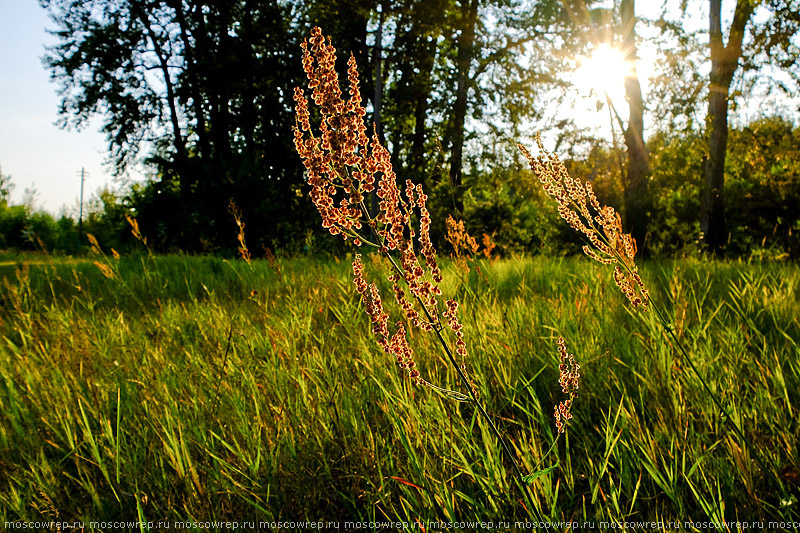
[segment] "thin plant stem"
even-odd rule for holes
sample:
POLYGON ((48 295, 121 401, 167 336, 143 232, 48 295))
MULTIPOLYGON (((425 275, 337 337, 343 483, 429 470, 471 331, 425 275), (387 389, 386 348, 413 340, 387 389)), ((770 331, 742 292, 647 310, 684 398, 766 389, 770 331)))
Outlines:
MULTIPOLYGON (((511 463, 518 477, 524 493, 537 519, 542 520, 542 518, 534 503, 534 501, 527 485, 524 480, 524 476, 517 463, 507 444, 489 415, 482 404, 479 400, 469 380, 463 370, 458 364, 441 332, 442 326, 434 328, 435 333, 449 360, 457 372, 462 382, 467 389, 473 401, 479 412, 491 429, 493 433, 500 443, 505 454, 511 463)), ((424 304, 418 296, 414 295, 417 300, 420 304, 428 320, 433 323, 433 318, 424 304)), ((385 256, 389 259, 394 269, 402 276, 402 272, 392 256, 386 251, 385 256)))
MULTIPOLYGON (((533 513, 541 520, 540 515, 517 463, 507 444, 481 403, 465 372, 459 365, 442 334, 444 327, 432 299, 428 297, 435 319, 424 300, 412 287, 412 278, 407 276, 388 251, 397 248, 396 236, 405 244, 403 261, 407 261, 407 254, 413 255, 417 268, 421 268, 421 261, 414 251, 411 217, 415 205, 413 185, 407 185, 406 192, 409 202, 402 201, 402 193, 396 184, 389 188, 389 194, 396 193, 394 209, 403 211, 403 225, 408 225, 409 237, 395 235, 391 239, 382 237, 377 228, 381 222, 379 214, 372 218, 364 202, 361 185, 369 174, 373 174, 373 181, 379 165, 385 179, 392 179, 391 165, 388 152, 381 146, 375 127, 372 148, 372 168, 365 163, 366 169, 361 168, 358 157, 353 164, 350 158, 312 158, 306 167, 313 173, 309 179, 318 194, 314 201, 323 216, 323 227, 329 227, 333 234, 341 234, 345 240, 349 237, 372 246, 379 242, 379 252, 385 255, 400 278, 405 281, 428 321, 424 329, 430 328, 434 330, 450 362, 469 391, 469 396, 452 391, 444 391, 436 386, 431 388, 455 398, 468 400, 470 396, 502 447, 503 451, 511 462, 533 513), (331 215, 326 205, 331 204, 338 188, 350 192, 360 209, 344 208, 353 205, 342 200, 340 208, 331 215), (363 238, 357 230, 363 226, 361 216, 373 233, 375 243, 363 238)), ((352 53, 348 64, 351 98, 346 104, 341 98, 341 91, 338 86, 338 75, 333 67, 335 60, 335 50, 329 43, 326 47, 321 28, 313 27, 310 49, 307 39, 303 43, 303 66, 308 78, 315 83, 310 86, 315 103, 319 103, 322 96, 335 101, 337 105, 322 107, 322 122, 328 133, 332 130, 347 132, 346 139, 333 142, 329 139, 322 143, 321 150, 329 152, 367 150, 368 144, 363 118, 365 111, 361 106, 355 57, 352 53), (315 71, 313 56, 317 56, 317 67, 315 71), (340 128, 339 120, 344 120, 345 124, 340 128)), ((309 122, 308 102, 302 89, 295 88, 296 107, 295 148, 305 161, 320 149, 309 122), (305 141, 305 130, 310 135, 310 144, 305 141)), ((425 245, 420 234, 420 246, 424 248, 425 264, 431 263, 435 254, 428 235, 425 245)), ((417 203, 423 217, 429 216, 421 198, 417 203)), ((394 234, 396 219, 385 219, 394 234)), ((440 276, 431 272, 438 286, 440 276)), ((426 232, 420 221, 420 233, 426 232)), ((378 186, 379 192, 383 187, 382 181, 378 186)), ((419 377, 418 370, 411 377, 419 377)), ((385 224, 382 231, 387 235, 385 224)), ((423 194, 420 187, 417 194, 423 194)))
MULTIPOLYGON (((524 494, 538 520, 543 520, 538 510, 528 487, 524 480, 524 476, 517 462, 503 437, 480 401, 466 374, 456 361, 448 344, 441 332, 443 327, 440 321, 434 319, 427 307, 418 295, 410 292, 420 305, 429 323, 434 324, 433 330, 436 334, 440 344, 444 350, 448 359, 456 371, 461 381, 468 391, 470 396, 478 411, 489 426, 492 432, 500 443, 504 453, 512 465, 518 478, 524 494)), ((387 249, 386 251, 381 252, 388 260, 399 277, 405 280, 404 273, 387 249)), ((384 241, 373 224, 368 224, 376 240, 383 245, 384 241)), ((360 207, 368 221, 372 220, 362 201, 360 207)))
POLYGON ((230 352, 233 329, 233 322, 230 325, 226 343, 226 347, 224 357, 222 368, 223 377, 217 382, 213 404, 211 420, 215 419, 218 405, 220 388, 223 380, 227 375, 226 371, 227 367, 228 359, 230 352))
MULTIPOLYGON (((531 164, 532 168, 545 186, 546 192, 558 202, 561 207, 568 207, 575 215, 584 218, 586 223, 577 224, 562 213, 561 216, 575 229, 590 239, 589 247, 594 247, 600 255, 594 255, 586 251, 587 255, 604 264, 616 263, 620 272, 624 269, 626 277, 634 277, 642 291, 641 299, 633 298, 633 288, 629 294, 615 276, 615 280, 635 307, 640 303, 646 309, 648 303, 652 304, 661 325, 675 344, 713 403, 731 423, 735 433, 742 441, 746 448, 759 464, 765 473, 772 472, 760 452, 746 437, 740 426, 728 413, 718 395, 709 387, 707 379, 699 370, 689 352, 678 338, 661 307, 653 303, 643 285, 633 262, 633 254, 627 250, 629 243, 625 243, 627 259, 619 249, 619 236, 613 227, 610 235, 595 225, 595 219, 603 230, 608 230, 606 223, 600 219, 606 215, 600 212, 598 217, 591 217, 585 204, 579 205, 567 180, 567 173, 554 170, 554 166, 561 164, 556 157, 538 158, 544 170, 534 169, 534 159, 526 149, 519 145, 531 164), (546 183, 548 175, 556 177, 563 191, 549 191, 546 183)), ((780 477, 776 476, 779 486, 784 490, 780 477)), ((601 211, 595 201, 594 210, 601 211)), ((621 224, 617 223, 620 235, 622 231, 621 224)), ((545 150, 537 139, 541 151, 545 150)))

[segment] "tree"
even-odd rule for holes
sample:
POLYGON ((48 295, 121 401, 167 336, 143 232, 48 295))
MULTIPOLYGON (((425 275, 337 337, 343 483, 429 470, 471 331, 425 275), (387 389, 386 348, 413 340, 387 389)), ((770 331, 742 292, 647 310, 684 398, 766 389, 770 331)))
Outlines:
POLYGON ((455 210, 463 215, 463 201, 461 192, 465 120, 467 115, 467 92, 469 88, 471 63, 475 54, 474 48, 476 25, 478 21, 478 12, 479 0, 461 0, 457 29, 456 83, 455 100, 453 107, 451 145, 450 174, 451 185, 455 191, 455 210))
POLYGON ((727 150, 728 126, 728 102, 730 86, 742 55, 742 46, 745 30, 755 7, 751 0, 737 0, 734 16, 729 32, 728 43, 724 45, 721 24, 721 0, 710 0, 709 25, 709 44, 711 63, 707 124, 708 153, 704 168, 705 186, 701 208, 701 225, 707 244, 712 252, 717 253, 721 251, 727 235, 724 211, 724 168, 727 150))
POLYGON ((728 116, 731 84, 739 69, 741 60, 747 70, 753 71, 771 64, 787 71, 797 66, 799 53, 792 40, 800 28, 800 3, 795 0, 737 0, 732 22, 729 29, 726 45, 722 29, 721 0, 709 0, 709 48, 711 64, 706 131, 708 150, 704 166, 704 188, 701 209, 701 225, 708 248, 714 253, 720 253, 724 248, 728 233, 726 224, 724 186, 728 136, 728 116), (771 16, 762 23, 750 23, 758 6, 765 8, 771 16), (744 42, 748 25, 750 26, 751 43, 744 42))
POLYGON ((431 142, 435 130, 428 116, 434 105, 432 94, 436 81, 435 67, 439 50, 439 41, 446 30, 445 21, 449 0, 431 0, 424 2, 401 0, 395 4, 395 29, 394 38, 387 58, 388 70, 392 73, 391 83, 386 92, 385 125, 393 146, 392 155, 393 164, 402 174, 427 187, 429 176, 433 173, 432 157, 426 157, 436 151, 431 142))
POLYGON ((726 247, 726 253, 753 257, 796 258, 800 255, 800 161, 800 129, 787 118, 773 116, 758 119, 746 125, 731 128, 728 139, 729 153, 726 163, 726 220, 729 224, 731 236, 726 247))
POLYGON ((44 62, 60 85, 62 125, 81 127, 93 116, 101 116, 108 139, 112 161, 120 173, 143 154, 157 177, 149 184, 154 194, 134 195, 142 204, 142 229, 163 234, 163 246, 198 250, 234 244, 235 235, 226 205, 233 196, 247 218, 248 228, 266 244, 291 240, 307 230, 304 214, 311 202, 294 193, 302 182, 302 168, 291 152, 292 88, 300 83, 298 28, 290 27, 294 6, 285 2, 246 0, 223 2, 204 0, 40 0, 54 21, 59 44, 49 49, 44 62))
POLYGON ((641 89, 636 69, 637 53, 635 26, 635 0, 622 0, 620 4, 622 45, 622 51, 626 60, 630 65, 631 72, 625 77, 625 89, 629 107, 629 119, 624 134, 627 151, 627 163, 624 200, 627 231, 631 232, 640 250, 644 252, 651 200, 648 185, 650 172, 649 157, 644 140, 644 107, 641 89))
POLYGON ((623 176, 622 183, 624 192, 622 213, 624 214, 626 230, 632 234, 640 251, 644 252, 650 212, 652 203, 648 185, 650 174, 649 156, 644 139, 644 103, 636 66, 637 58, 637 46, 635 0, 621 0, 608 7, 593 2, 575 1, 564 1, 561 7, 568 16, 558 15, 551 18, 552 30, 562 37, 560 55, 572 60, 600 44, 619 49, 630 68, 623 80, 629 113, 627 123, 621 118, 607 93, 605 97, 612 121, 612 133, 615 120, 622 130, 626 148, 626 165, 622 164, 620 156, 620 171, 623 176))
POLYGON ((445 147, 450 153, 449 170, 454 210, 463 213, 467 171, 483 171, 489 166, 512 164, 515 144, 519 139, 521 126, 540 116, 540 108, 536 106, 538 96, 543 93, 541 61, 544 55, 537 50, 539 41, 551 38, 542 27, 540 3, 527 0, 500 0, 494 1, 462 0, 449 16, 451 31, 445 34, 440 54, 443 74, 435 91, 447 96, 438 103, 447 119, 447 126, 444 131, 445 147), (469 146, 477 137, 481 140, 469 146))
MULTIPOLYGON (((424 2, 398 0, 381 2, 381 14, 373 14, 373 28, 382 28, 385 59, 381 68, 383 84, 380 112, 395 168, 416 181, 438 183, 438 168, 449 166, 449 185, 447 195, 454 210, 463 212, 464 174, 485 148, 492 145, 507 130, 508 139, 515 136, 511 130, 537 112, 531 96, 539 87, 531 82, 535 74, 523 66, 524 45, 536 38, 533 21, 537 15, 534 2, 515 0, 484 2, 477 0, 431 0, 424 2), (476 131, 479 122, 481 129, 489 129, 491 136, 471 151, 467 146, 476 131)), ((377 71, 377 61, 373 60, 372 71, 377 71)))
POLYGON ((0 168, 0 208, 6 207, 10 199, 10 195, 14 185, 11 180, 11 176, 3 174, 1 166, 0 168))

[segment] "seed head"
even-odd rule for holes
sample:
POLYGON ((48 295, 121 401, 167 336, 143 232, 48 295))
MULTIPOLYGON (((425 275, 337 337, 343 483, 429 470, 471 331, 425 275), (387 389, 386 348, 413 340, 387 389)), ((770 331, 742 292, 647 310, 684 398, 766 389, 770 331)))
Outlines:
MULTIPOLYGON (((378 252, 394 259, 399 255, 399 269, 389 277, 395 299, 410 323, 426 331, 441 330, 442 322, 438 309, 442 274, 436 260, 436 252, 430 237, 431 216, 426 206, 427 197, 421 186, 407 179, 402 189, 393 170, 390 152, 382 144, 375 128, 371 137, 367 136, 356 61, 351 53, 347 63, 348 95, 343 95, 335 67, 336 51, 319 27, 314 27, 309 38, 301 44, 303 69, 308 80, 308 95, 301 87, 294 90, 295 113, 294 146, 303 161, 312 200, 321 217, 323 228, 358 246, 365 244, 376 247, 378 252), (318 128, 312 127, 309 99, 319 108, 320 119, 318 128), (364 201, 371 193, 378 197, 378 213, 370 213, 364 201), (417 217, 419 221, 418 227, 411 223, 417 217)), ((397 323, 395 333, 390 333, 388 313, 384 309, 378 286, 365 280, 362 258, 357 254, 353 262, 354 282, 378 342, 416 384, 429 384, 419 376, 403 323, 397 323)), ((466 347, 460 325, 453 309, 450 324, 456 336, 456 352, 466 358, 466 347)))
POLYGON ((566 425, 572 418, 571 410, 573 401, 578 397, 579 381, 581 376, 579 372, 581 367, 577 364, 573 355, 568 353, 565 341, 563 337, 559 337, 557 343, 560 356, 559 375, 559 382, 563 393, 568 395, 569 397, 555 406, 554 417, 558 433, 564 433, 566 430, 566 425))
POLYGON ((635 308, 647 309, 649 294, 640 277, 634 259, 636 252, 636 244, 631 235, 623 233, 620 215, 611 206, 602 206, 597 199, 590 182, 583 183, 579 180, 570 177, 566 168, 556 155, 548 153, 544 148, 540 136, 535 139, 541 155, 535 157, 522 144, 517 145, 528 161, 530 167, 539 180, 545 192, 556 201, 559 214, 571 227, 583 235, 591 243, 582 247, 583 251, 592 259, 604 265, 615 264, 614 280, 635 308))
POLYGON ((559 382, 562 388, 562 392, 570 396, 570 398, 577 398, 578 394, 580 375, 579 371, 581 367, 577 364, 573 355, 567 352, 566 343, 563 337, 559 337, 557 343, 561 362, 559 368, 560 373, 559 378, 559 382))

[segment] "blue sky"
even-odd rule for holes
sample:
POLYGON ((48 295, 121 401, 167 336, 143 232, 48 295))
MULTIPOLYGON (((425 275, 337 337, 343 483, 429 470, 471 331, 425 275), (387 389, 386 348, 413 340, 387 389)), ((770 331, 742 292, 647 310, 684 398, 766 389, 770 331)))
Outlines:
POLYGON ((77 174, 83 166, 88 173, 85 192, 86 198, 105 183, 111 183, 111 173, 103 168, 106 146, 104 136, 97 131, 101 123, 97 121, 82 132, 60 130, 54 123, 58 118, 58 98, 55 84, 49 82, 49 76, 41 62, 46 45, 56 41, 44 31, 50 22, 45 12, 35 0, 0 0, 0 166, 4 175, 11 175, 14 186, 12 201, 20 201, 26 188, 34 186, 38 191, 38 205, 57 215, 64 205, 69 210, 76 209, 80 190, 80 179, 77 174))

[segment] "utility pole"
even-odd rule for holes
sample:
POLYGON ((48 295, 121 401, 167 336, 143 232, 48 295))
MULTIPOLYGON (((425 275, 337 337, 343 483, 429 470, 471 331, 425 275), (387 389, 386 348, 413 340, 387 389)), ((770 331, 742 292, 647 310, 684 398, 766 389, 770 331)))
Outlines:
POLYGON ((82 239, 82 218, 83 206, 84 184, 85 178, 88 173, 86 173, 84 167, 82 167, 80 173, 81 180, 80 195, 79 222, 78 220, 79 242, 79 246, 82 239))

